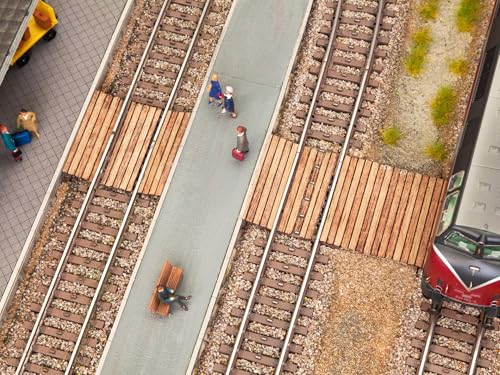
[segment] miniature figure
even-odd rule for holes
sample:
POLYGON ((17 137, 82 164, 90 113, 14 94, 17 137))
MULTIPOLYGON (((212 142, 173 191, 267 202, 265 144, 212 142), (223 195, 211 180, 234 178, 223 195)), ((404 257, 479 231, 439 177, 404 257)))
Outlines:
POLYGON ((214 103, 214 102, 218 102, 217 107, 220 107, 223 103, 223 101, 224 95, 223 95, 220 83, 218 80, 218 78, 217 74, 213 74, 211 78, 210 84, 208 89, 209 91, 209 99, 208 104, 210 105, 214 103))
POLYGON ((12 136, 5 125, 1 124, 0 125, 0 135, 4 144, 8 151, 10 151, 12 156, 16 162, 22 161, 22 153, 21 149, 17 147, 12 136))
POLYGON ((237 116, 235 109, 233 96, 234 92, 233 88, 230 86, 226 86, 224 96, 224 107, 221 112, 222 113, 230 112, 232 118, 236 118, 237 116))
POLYGON ((27 111, 26 109, 21 109, 17 117, 16 122, 16 129, 24 129, 34 134, 38 138, 40 137, 38 130, 37 118, 35 113, 31 111, 27 111))
POLYGON ((186 301, 191 299, 191 296, 182 296, 175 294, 175 291, 171 288, 165 287, 161 285, 157 285, 157 294, 159 299, 161 303, 169 304, 170 305, 174 302, 180 303, 179 304, 183 310, 187 311, 188 309, 187 305, 181 301, 186 301))
POLYGON ((241 125, 236 128, 237 140, 237 144, 236 149, 240 152, 245 153, 249 152, 249 143, 247 138, 246 131, 247 129, 243 126, 241 125))

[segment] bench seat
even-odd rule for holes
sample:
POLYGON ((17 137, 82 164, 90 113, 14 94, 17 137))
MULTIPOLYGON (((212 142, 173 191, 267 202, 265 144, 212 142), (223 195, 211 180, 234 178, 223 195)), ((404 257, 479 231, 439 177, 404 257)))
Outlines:
POLYGON ((161 272, 154 287, 154 289, 149 304, 149 308, 152 313, 158 314, 162 316, 167 316, 169 312, 171 305, 167 304, 160 303, 157 293, 157 286, 160 285, 165 286, 176 291, 182 279, 183 271, 181 268, 173 266, 169 261, 165 261, 162 267, 161 272))

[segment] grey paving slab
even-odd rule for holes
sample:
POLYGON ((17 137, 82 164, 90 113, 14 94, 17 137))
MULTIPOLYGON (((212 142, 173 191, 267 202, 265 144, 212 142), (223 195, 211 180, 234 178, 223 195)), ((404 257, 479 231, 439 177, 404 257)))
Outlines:
POLYGON ((34 48, 30 63, 21 69, 10 69, 0 87, 0 122, 14 128, 16 114, 22 107, 35 111, 38 115, 41 138, 22 148, 24 153, 22 163, 12 162, 2 144, 0 149, 0 294, 4 292, 6 285, 29 232, 76 120, 121 13, 126 0, 98 0, 74 1, 52 0, 51 4, 56 9, 60 24, 57 27, 58 35, 50 43, 42 42, 34 48))
POLYGON ((254 168, 279 94, 307 6, 308 0, 258 0, 243 0, 238 2, 214 68, 223 83, 235 87, 235 101, 239 119, 233 120, 218 113, 203 101, 197 113, 159 217, 127 302, 101 374, 164 374, 175 375, 185 373, 198 334, 254 168), (187 313, 175 306, 172 315, 165 319, 154 317, 148 310, 148 302, 162 263, 166 258, 186 271, 178 293, 194 295, 187 313), (231 158, 231 150, 236 144, 235 127, 241 122, 247 126, 250 145, 248 159, 241 163, 231 158))

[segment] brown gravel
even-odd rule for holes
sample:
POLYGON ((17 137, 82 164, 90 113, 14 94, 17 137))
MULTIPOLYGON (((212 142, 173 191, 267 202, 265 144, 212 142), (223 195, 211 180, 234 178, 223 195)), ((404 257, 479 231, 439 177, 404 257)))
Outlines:
POLYGON ((358 375, 373 374, 386 374, 386 367, 398 329, 398 323, 402 313, 411 300, 411 294, 418 286, 418 281, 413 267, 380 258, 369 257, 355 252, 332 249, 333 270, 332 303, 329 313, 330 317, 327 322, 320 349, 321 353, 315 363, 314 374, 354 374, 358 375))

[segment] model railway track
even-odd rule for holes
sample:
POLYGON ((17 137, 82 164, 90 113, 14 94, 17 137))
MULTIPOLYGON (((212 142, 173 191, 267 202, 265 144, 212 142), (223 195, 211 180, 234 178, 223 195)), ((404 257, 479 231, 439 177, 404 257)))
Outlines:
MULTIPOLYGON (((491 365, 490 361, 480 357, 482 347, 495 350, 495 344, 484 336, 486 328, 482 315, 478 317, 460 312, 449 308, 443 307, 436 311, 430 309, 430 305, 426 301, 421 304, 422 311, 428 311, 429 321, 419 320, 416 325, 417 328, 427 332, 425 339, 412 339, 412 346, 420 351, 420 360, 412 357, 407 358, 407 365, 417 368, 417 375, 423 375, 424 371, 444 375, 474 375, 478 367, 488 369, 491 365), (469 353, 452 348, 459 347, 468 348, 469 353), (461 329, 455 328, 461 325, 461 329)), ((498 329, 498 325, 494 325, 492 329, 498 329)))
POLYGON ((127 232, 128 224, 141 219, 133 216, 134 208, 147 203, 138 198, 138 191, 151 158, 152 152, 167 116, 172 107, 192 53, 203 22, 212 4, 211 0, 202 1, 174 0, 165 2, 159 12, 159 17, 155 24, 115 124, 94 176, 89 185, 82 185, 80 189, 85 194, 83 200, 75 202, 74 206, 78 209, 76 217, 63 217, 63 222, 72 228, 70 233, 57 233, 57 240, 65 242, 64 251, 54 251, 51 255, 55 260, 53 269, 47 270, 54 275, 49 286, 40 286, 38 292, 45 296, 42 304, 32 304, 31 308, 37 319, 33 322, 25 322, 24 327, 31 332, 27 341, 17 341, 16 346, 24 348, 21 358, 11 358, 9 364, 16 367, 16 375, 26 372, 55 375, 72 373, 76 366, 89 368, 92 358, 85 357, 85 347, 98 345, 95 339, 86 335, 90 327, 101 328, 105 322, 95 319, 96 310, 110 310, 110 304, 101 298, 104 292, 116 292, 116 286, 107 282, 110 275, 120 275, 124 272, 118 265, 121 259, 131 256, 126 249, 126 242, 135 240, 136 234, 127 232), (131 194, 124 194, 101 187, 107 165, 114 148, 119 141, 123 122, 132 103, 141 94, 138 88, 155 47, 155 42, 167 16, 171 17, 173 4, 196 4, 197 23, 181 61, 167 98, 162 103, 163 113, 158 122, 152 139, 148 140, 149 146, 131 194))
MULTIPOLYGON (((205 8, 207 1, 197 0, 171 0, 161 20, 161 24, 154 34, 153 44, 143 67, 133 95, 133 100, 140 103, 161 108, 164 108, 173 90, 174 84, 184 61, 190 61, 183 80, 187 82, 196 78, 191 75, 197 74, 196 68, 200 67, 201 63, 193 60, 186 55, 195 53, 200 54, 206 53, 206 48, 196 46, 191 49, 190 44, 195 37, 198 41, 197 45, 203 45, 213 36, 199 28, 201 18, 203 18, 202 24, 216 26, 216 20, 207 16, 205 8)), ((149 29, 154 27, 155 19, 149 18, 143 22, 148 28, 137 36, 140 41, 147 42, 151 34, 149 29)), ((191 92, 184 90, 177 90, 176 94, 179 104, 183 102, 181 98, 190 96, 191 92)), ((208 9, 209 13, 217 13, 221 11, 219 7, 211 5, 208 9)), ((159 14, 160 6, 154 6, 149 10, 153 14, 159 14)), ((179 111, 187 110, 183 106, 177 105, 172 109, 179 111)), ((133 53, 142 54, 142 48, 136 48, 133 53)), ((184 82, 180 82, 183 87, 184 82)))
MULTIPOLYGON (((316 66, 310 68, 309 73, 313 78, 307 81, 306 86, 313 91, 320 80, 320 93, 313 103, 312 95, 305 95, 300 98, 300 102, 314 107, 309 137, 341 145, 345 139, 355 103, 360 91, 364 67, 370 52, 370 46, 376 23, 384 33, 392 30, 392 23, 388 21, 396 14, 385 6, 382 19, 377 18, 378 7, 373 5, 364 5, 358 1, 350 1, 344 3, 337 27, 327 26, 322 27, 320 31, 325 36, 317 41, 317 47, 325 48, 333 36, 334 42, 326 73, 319 78, 320 69, 316 66)), ((389 38, 385 35, 378 35, 374 57, 375 61, 371 66, 370 77, 363 94, 358 117, 354 125, 355 132, 365 133, 366 129, 366 121, 371 115, 370 106, 374 105, 375 97, 374 92, 381 82, 375 77, 380 76, 383 66, 383 61, 386 57, 389 38)), ((314 54, 315 60, 322 61, 326 52, 320 50, 314 54)), ((301 119, 306 119, 307 111, 299 110, 294 114, 301 119)), ((353 137, 350 141, 352 146, 361 148, 361 142, 353 137)), ((299 126, 293 126, 292 132, 300 134, 304 128, 299 126)), ((326 13, 323 20, 333 21, 333 14, 326 13)), ((394 0, 387 0, 386 4, 394 3, 394 0)), ((336 2, 331 2, 329 6, 334 7, 336 2)))
MULTIPOLYGON (((231 313, 240 326, 229 326, 225 332, 234 338, 234 345, 221 345, 220 350, 228 359, 226 364, 217 363, 214 367, 215 372, 227 374, 279 374, 284 371, 291 373, 297 372, 299 366, 290 359, 296 353, 301 353, 303 349, 294 336, 307 334, 307 320, 312 318, 312 309, 303 306, 305 297, 315 298, 318 292, 308 287, 310 280, 322 281, 322 275, 314 270, 315 263, 325 263, 327 258, 318 253, 322 231, 344 159, 359 116, 363 113, 362 97, 366 96, 366 89, 374 58, 385 2, 381 1, 377 8, 367 52, 362 64, 359 68, 360 79, 356 91, 352 91, 354 99, 348 113, 344 138, 338 142, 342 144, 341 151, 336 159, 335 170, 329 185, 329 192, 323 206, 323 211, 318 222, 314 242, 302 241, 302 245, 294 246, 283 245, 291 242, 293 236, 277 235, 277 231, 300 158, 305 148, 305 142, 311 135, 310 129, 316 114, 325 83, 334 63, 338 62, 338 51, 335 47, 338 42, 339 33, 342 35, 341 20, 355 11, 349 1, 339 0, 331 5, 336 6, 334 15, 331 19, 331 31, 318 73, 313 94, 309 101, 313 103, 305 115, 305 122, 296 154, 277 212, 278 212, 267 241, 257 241, 256 245, 263 247, 262 256, 250 256, 250 262, 255 264, 256 273, 249 272, 243 277, 252 284, 251 292, 241 291, 237 297, 244 302, 245 309, 233 308, 231 313)), ((321 165, 317 164, 312 174, 310 183, 314 185, 321 165)), ((358 9, 362 18, 362 9, 358 9)))

